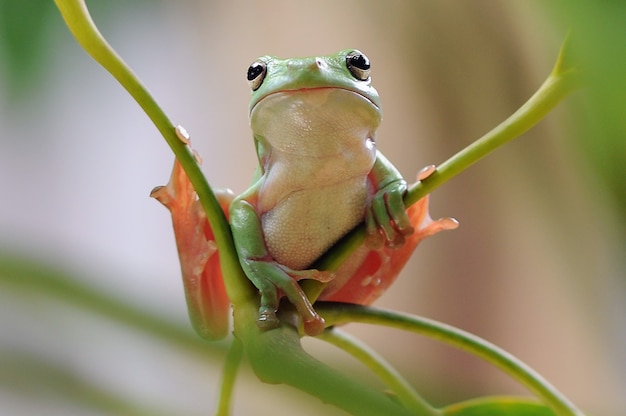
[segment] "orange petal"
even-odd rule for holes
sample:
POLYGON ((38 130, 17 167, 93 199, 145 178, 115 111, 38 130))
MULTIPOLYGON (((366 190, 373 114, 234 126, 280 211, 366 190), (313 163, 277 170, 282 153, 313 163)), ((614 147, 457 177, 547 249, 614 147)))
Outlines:
MULTIPOLYGON (((171 214, 181 268, 187 304, 192 325, 199 335, 207 339, 218 339, 226 336, 228 329, 230 303, 225 288, 213 233, 192 185, 180 164, 175 161, 169 184, 154 189, 150 194, 168 208, 171 214)), ((218 196, 223 210, 227 213, 233 194, 223 194, 218 196)))
POLYGON ((383 294, 394 281, 409 259, 417 245, 425 238, 443 230, 455 229, 458 225, 458 221, 450 218, 445 218, 435 221, 430 218, 428 211, 428 195, 407 209, 408 215, 416 232, 406 237, 404 245, 396 249, 385 247, 375 250, 364 245, 355 251, 337 271, 335 280, 329 283, 319 298, 321 300, 355 303, 366 305, 370 304, 383 294))

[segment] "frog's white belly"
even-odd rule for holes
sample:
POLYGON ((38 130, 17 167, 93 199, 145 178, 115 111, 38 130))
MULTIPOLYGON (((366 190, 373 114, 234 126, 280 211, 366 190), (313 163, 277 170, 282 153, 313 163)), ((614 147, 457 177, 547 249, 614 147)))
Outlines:
POLYGON ((279 263, 296 270, 306 269, 341 237, 363 220, 372 193, 369 176, 377 157, 374 138, 376 129, 380 122, 380 110, 368 99, 357 93, 340 88, 315 88, 274 93, 265 98, 251 112, 251 124, 261 151, 261 163, 264 171, 255 206, 261 219, 265 242, 271 257, 279 263))
POLYGON ((271 256, 279 263, 296 270, 306 269, 339 239, 364 219, 365 209, 369 206, 371 193, 368 176, 360 176, 327 186, 315 187, 294 191, 261 216, 265 240, 271 256))

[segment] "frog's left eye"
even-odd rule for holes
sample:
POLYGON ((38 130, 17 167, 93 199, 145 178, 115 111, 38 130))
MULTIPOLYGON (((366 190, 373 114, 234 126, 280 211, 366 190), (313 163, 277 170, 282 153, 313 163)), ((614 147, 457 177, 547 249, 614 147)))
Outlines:
POLYGON ((370 62, 366 55, 357 50, 356 50, 349 53, 346 57, 346 63, 347 67, 350 72, 357 80, 364 81, 368 80, 370 76, 370 62))
POLYGON ((257 60, 250 65, 247 72, 247 79, 249 84, 252 91, 256 91, 261 85, 266 75, 267 71, 267 67, 266 63, 260 60, 257 60))

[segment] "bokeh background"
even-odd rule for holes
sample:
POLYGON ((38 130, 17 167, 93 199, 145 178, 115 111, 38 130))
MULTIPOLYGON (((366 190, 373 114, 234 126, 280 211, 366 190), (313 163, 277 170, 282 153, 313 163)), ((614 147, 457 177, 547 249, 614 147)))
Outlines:
MULTIPOLYGON (((363 50, 372 60, 374 83, 381 95, 385 113, 378 146, 409 179, 424 165, 441 162, 492 128, 519 107, 545 79, 569 30, 581 67, 594 79, 593 86, 570 97, 533 130, 482 161, 432 194, 431 215, 457 217, 462 227, 425 241, 397 282, 377 304, 445 321, 491 340, 529 363, 590 415, 621 415, 626 410, 626 167, 626 4, 608 1, 504 0, 431 1, 142 1, 87 2, 103 34, 141 78, 173 121, 188 128, 212 186, 244 190, 256 163, 248 126, 246 68, 258 55, 296 56, 331 53, 350 46, 363 50)), ((166 183, 174 156, 145 115, 113 78, 88 57, 71 36, 51 0, 1 0, 0 9, 0 413, 10 415, 166 415, 205 415, 214 409, 225 343, 207 344, 196 340, 188 325, 177 256, 168 212, 148 195, 153 186, 166 183), (121 305, 131 306, 148 315, 133 314, 121 305), (109 305, 92 293, 120 302, 109 305), (61 285, 68 278, 78 285, 61 285)), ((397 366, 427 398, 440 405, 480 395, 528 393, 497 370, 468 355, 424 338, 355 324, 345 328, 366 341, 397 366)), ((245 365, 236 390, 235 414, 342 414, 289 387, 262 385, 245 365)), ((372 376, 348 357, 313 340, 304 343, 318 357, 375 384, 372 376)))

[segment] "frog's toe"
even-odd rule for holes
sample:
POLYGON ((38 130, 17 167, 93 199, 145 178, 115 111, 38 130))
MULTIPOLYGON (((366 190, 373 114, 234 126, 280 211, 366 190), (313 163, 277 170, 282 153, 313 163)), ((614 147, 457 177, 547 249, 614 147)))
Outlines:
POLYGON ((366 236, 365 243, 367 247, 373 250, 378 250, 382 248, 385 244, 385 240, 381 232, 379 232, 378 225, 372 211, 369 210, 366 217, 366 236))
POLYGON ((256 322, 258 327, 263 330, 267 330, 275 328, 279 325, 279 320, 274 310, 270 310, 264 307, 260 308, 258 317, 256 322))
POLYGON ((399 248, 403 246, 406 240, 405 236, 402 234, 396 234, 392 240, 388 240, 386 246, 390 248, 395 249, 399 248))
POLYGON ((316 336, 320 334, 324 331, 325 327, 325 321, 321 316, 317 316, 309 320, 305 320, 303 323, 305 333, 310 336, 316 336))

